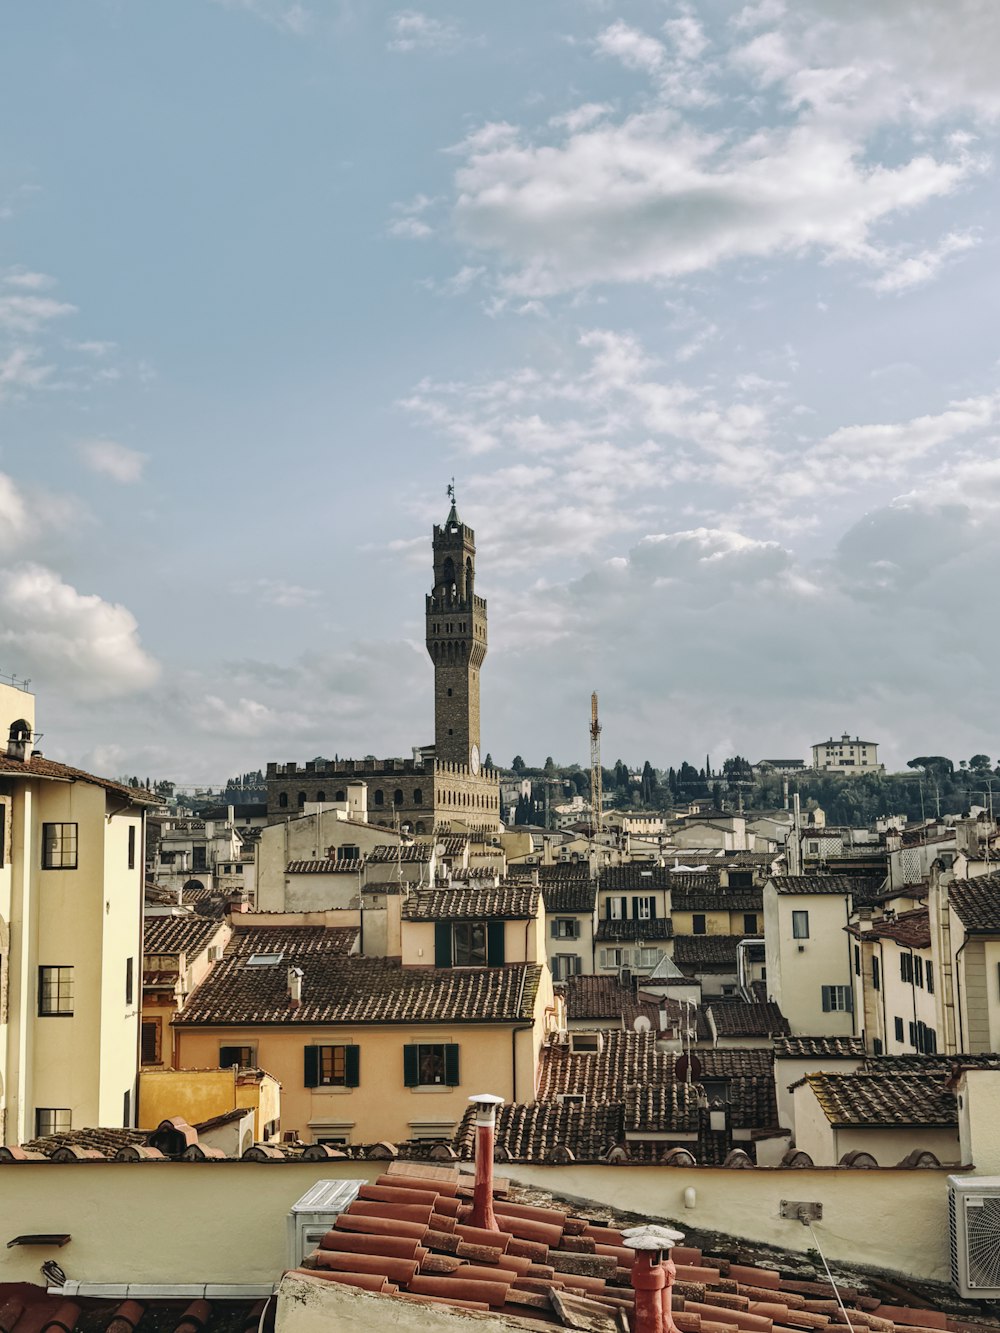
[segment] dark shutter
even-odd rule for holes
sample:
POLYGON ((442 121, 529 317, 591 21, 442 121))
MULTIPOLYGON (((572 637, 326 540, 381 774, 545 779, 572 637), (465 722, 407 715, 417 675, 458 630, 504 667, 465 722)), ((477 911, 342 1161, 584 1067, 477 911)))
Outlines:
POLYGON ((353 1088, 359 1086, 360 1078, 360 1047, 356 1045, 346 1045, 345 1050, 345 1086, 353 1088))
MULTIPOLYGON (((640 900, 637 896, 633 896, 632 901, 632 911, 633 919, 640 919, 640 900)), ((627 913, 627 905, 626 907, 626 915, 627 913)))
POLYGON ((571 933, 570 937, 575 939, 580 937, 581 929, 581 924, 578 919, 574 919, 572 923, 571 933))
POLYGON ((320 1048, 316 1046, 304 1046, 304 1087, 320 1087, 320 1048))
POLYGON ((414 1045, 405 1045, 403 1052, 404 1076, 404 1084, 408 1087, 419 1086, 419 1068, 418 1047, 414 1045))
POLYGON ((605 901, 605 919, 611 919, 612 915, 612 910, 611 899, 609 896, 605 901))
POLYGON ((243 1048, 235 1046, 224 1046, 220 1048, 219 1064, 220 1068, 239 1067, 243 1048))
POLYGON ((830 1012, 832 1009, 832 996, 831 998, 832 987, 824 985, 821 987, 822 995, 822 1008, 823 1012, 830 1012))
POLYGON ((488 921, 487 926, 487 963, 491 966, 502 966, 505 961, 505 926, 503 921, 488 921))
POLYGON ((450 922, 435 922, 435 966, 440 967, 450 967, 452 963, 452 930, 450 922))
POLYGON ((550 924, 550 934, 552 938, 558 938, 558 923, 554 918, 550 924))
POLYGON ((447 1086, 455 1087, 459 1085, 459 1045, 452 1043, 444 1045, 445 1082, 447 1086))
POLYGON ((657 908, 655 895, 649 898, 650 910, 650 918, 654 920, 657 919, 657 908))

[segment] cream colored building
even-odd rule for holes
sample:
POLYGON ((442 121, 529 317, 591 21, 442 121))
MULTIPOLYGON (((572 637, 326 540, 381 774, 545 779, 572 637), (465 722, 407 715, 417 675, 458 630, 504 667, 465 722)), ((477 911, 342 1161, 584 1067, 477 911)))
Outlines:
POLYGON ((6 683, 0 689, 0 747, 0 905, 0 1138, 20 1143, 42 1132, 87 1125, 128 1125, 134 1122, 141 999, 141 936, 145 808, 157 803, 153 795, 76 770, 33 753, 35 726, 34 696, 6 683))
POLYGON ((777 1002, 789 1023, 792 1034, 814 1036, 850 1036, 855 1035, 853 953, 846 929, 850 923, 856 881, 837 875, 772 876, 764 885, 763 906, 767 988, 769 997, 777 1002))
POLYGON ((859 1033, 872 1054, 935 1054, 938 1049, 939 1012, 938 1005, 938 977, 932 954, 928 909, 918 908, 874 920, 862 920, 852 928, 855 1002, 859 1033))
POLYGON ((880 769, 877 754, 877 743, 850 737, 846 731, 839 739, 831 738, 812 746, 812 765, 814 769, 848 773, 875 771, 880 769))
POLYGON ((939 1049, 947 1054, 1000 1051, 1000 871, 965 879, 956 877, 955 871, 969 869, 964 857, 949 857, 947 867, 943 860, 932 866, 928 900, 932 959, 938 1011, 935 1022, 939 1049))

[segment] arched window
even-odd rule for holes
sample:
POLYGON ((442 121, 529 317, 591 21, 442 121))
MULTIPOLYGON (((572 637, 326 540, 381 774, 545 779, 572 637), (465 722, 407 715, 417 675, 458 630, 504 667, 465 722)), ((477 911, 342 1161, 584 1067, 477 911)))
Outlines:
POLYGON ((474 573, 472 560, 470 556, 466 560, 466 589, 465 587, 466 596, 471 596, 473 591, 474 573))
POLYGON ((394 790, 393 801, 394 805, 401 806, 403 803, 404 798, 402 789, 397 789, 394 790))
POLYGON ((306 792, 300 791, 297 796, 297 804, 299 809, 303 808, 306 801, 306 792))
POLYGON ((278 802, 280 808, 287 808, 288 804, 288 794, 282 791, 279 795, 278 802))
POLYGON ((456 583, 454 562, 451 557, 447 557, 444 562, 442 570, 442 579, 448 590, 456 583))
POLYGON ((425 833, 425 824, 421 821, 417 821, 415 828, 415 832, 417 835, 421 835, 425 833))
POLYGON ((343 802, 347 799, 344 790, 339 790, 335 792, 335 801, 339 802, 343 802))
POLYGON ((317 802, 326 802, 326 796, 324 791, 318 791, 315 798, 317 802))
POLYGON ((377 789, 374 793, 374 804, 381 807, 384 803, 384 793, 381 789, 377 789))
POLYGON ((15 720, 10 726, 9 733, 9 740, 16 742, 26 742, 31 740, 31 728, 28 722, 24 719, 15 720))
POLYGON ((414 789, 413 796, 413 803, 418 806, 422 804, 422 788, 418 787, 414 789))

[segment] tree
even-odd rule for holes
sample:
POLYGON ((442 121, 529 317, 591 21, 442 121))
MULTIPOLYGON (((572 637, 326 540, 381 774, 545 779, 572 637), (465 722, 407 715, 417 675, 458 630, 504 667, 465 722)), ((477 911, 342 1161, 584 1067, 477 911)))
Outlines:
POLYGON ((986 754, 976 754, 971 757, 968 762, 969 768, 973 771, 979 773, 988 773, 992 771, 991 759, 986 754))
POLYGON ((943 756, 920 756, 907 762, 907 767, 915 769, 921 768, 930 773, 951 775, 954 771, 954 763, 949 759, 943 756))
POLYGON ((487 752, 484 763, 484 767, 487 769, 491 769, 494 767, 492 755, 488 752, 487 752))
POLYGON ((514 756, 511 766, 513 773, 520 774, 524 772, 526 766, 522 757, 519 754, 514 756))

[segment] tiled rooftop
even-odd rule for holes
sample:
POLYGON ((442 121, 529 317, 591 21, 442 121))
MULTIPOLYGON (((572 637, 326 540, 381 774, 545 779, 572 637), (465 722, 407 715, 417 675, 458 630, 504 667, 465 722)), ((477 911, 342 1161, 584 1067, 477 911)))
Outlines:
POLYGON ((947 891, 949 901, 967 932, 986 933, 1000 932, 1000 871, 968 880, 954 880, 948 883, 947 891))
POLYGON ((750 1003, 738 1000, 714 1001, 707 1007, 711 1021, 720 1037, 741 1037, 786 1035, 789 1031, 789 1025, 778 1005, 772 1002, 750 1003))
POLYGON ((191 956, 202 950, 219 932, 222 925, 221 920, 190 913, 178 915, 152 916, 145 918, 143 929, 143 951, 148 954, 169 954, 183 952, 191 956))
POLYGON ((669 869, 650 863, 636 862, 615 867, 607 867, 600 872, 599 887, 602 892, 607 891, 611 892, 649 890, 661 890, 671 888, 673 878, 669 869))
POLYGON ((366 859, 369 864, 376 864, 401 861, 405 863, 426 863, 430 861, 432 849, 430 843, 413 843, 400 846, 380 844, 373 848, 368 854, 366 859))
POLYGON ((560 986, 565 997, 567 1018, 578 1021, 590 1019, 622 1022, 626 1028, 632 1028, 635 1018, 641 1016, 648 1019, 653 1030, 658 1030, 660 1005, 664 1006, 672 1022, 680 1018, 684 1008, 677 1002, 634 991, 630 986, 625 986, 614 976, 579 974, 568 978, 560 986))
POLYGON ((625 1090, 625 1130, 631 1132, 664 1133, 697 1133, 699 1129, 699 1099, 703 1091, 698 1084, 672 1080, 654 1086, 632 1085, 625 1090))
POLYGON ((763 903, 762 890, 729 890, 720 888, 709 893, 683 893, 673 892, 671 898, 671 910, 675 912, 751 912, 758 913, 762 911, 763 903))
POLYGON ((568 881, 587 880, 591 878, 590 867, 587 861, 561 862, 550 865, 536 865, 524 862, 513 863, 508 868, 508 874, 512 877, 532 876, 536 873, 540 883, 543 887, 568 881))
POLYGON ((879 920, 850 927, 850 933, 860 939, 868 937, 891 940, 907 948, 914 949, 929 949, 931 944, 928 908, 918 908, 910 911, 898 913, 894 918, 879 920))
POLYGON ((865 1049, 863 1039, 859 1037, 803 1036, 786 1036, 775 1037, 774 1046, 774 1057, 779 1058, 808 1058, 819 1057, 831 1059, 853 1058, 857 1059, 865 1057, 865 1049))
POLYGON ((363 858, 359 857, 301 859, 289 861, 286 867, 286 874, 349 874, 358 875, 363 868, 365 863, 363 858))
POLYGON ((542 896, 546 911, 553 914, 566 913, 582 913, 593 914, 597 890, 596 882, 587 878, 581 879, 567 879, 560 882, 542 884, 542 896))
POLYGON ((496 887, 464 885, 442 888, 416 890, 410 894, 403 907, 403 918, 416 921, 505 919, 512 920, 531 920, 538 915, 541 890, 529 884, 502 884, 496 887))
POLYGON ((872 890, 870 880, 852 876, 836 874, 793 875, 774 876, 768 882, 774 885, 777 892, 784 895, 841 894, 856 896, 870 894, 872 890))
POLYGON ((707 935, 677 936, 674 941, 673 952, 673 960, 678 966, 707 967, 723 967, 735 970, 737 957, 737 946, 743 936, 707 935))
POLYGON ((588 1103, 599 1103, 622 1099, 627 1084, 658 1084, 673 1078, 673 1057, 657 1051, 655 1032, 607 1031, 602 1034, 600 1051, 596 1053, 576 1052, 567 1044, 547 1044, 540 1055, 537 1096, 540 1101, 553 1101, 560 1093, 582 1094, 588 1103))
MULTIPOLYGON (((622 1138, 622 1117, 620 1104, 584 1104, 552 1101, 509 1105, 500 1108, 497 1121, 496 1141, 501 1150, 501 1159, 532 1162, 548 1162, 557 1149, 568 1149, 577 1160, 603 1160, 622 1138)), ((455 1137, 454 1146, 461 1159, 470 1160, 475 1156, 475 1110, 471 1108, 463 1118, 455 1137)))
POLYGON ((23 776, 64 781, 83 781, 103 788, 107 791, 136 804, 145 805, 159 805, 162 799, 148 789, 136 788, 35 755, 24 762, 1 755, 0 760, 0 776, 23 776))
POLYGON ((668 917, 643 920, 622 920, 602 918, 598 923, 594 938, 599 943, 626 941, 653 941, 670 939, 673 933, 672 922, 668 917))
MULTIPOLYGON (((256 1023, 321 1024, 383 1024, 431 1022, 510 1022, 531 1020, 541 969, 534 965, 514 965, 496 968, 437 969, 429 967, 403 967, 395 960, 347 957, 342 947, 291 952, 275 965, 249 965, 245 953, 227 955, 194 991, 182 1013, 174 1020, 175 1026, 204 1025, 242 1026, 256 1023), (289 1004, 286 969, 291 962, 304 971, 301 1005, 293 1009, 289 1004)), ((273 952, 281 946, 275 944, 258 952, 273 952)))
POLYGON ((835 1126, 893 1127, 898 1126, 957 1127, 957 1110, 955 1094, 947 1089, 940 1074, 912 1074, 899 1072, 870 1072, 866 1070, 847 1074, 815 1073, 806 1075, 806 1080, 814 1092, 827 1119, 835 1126))

